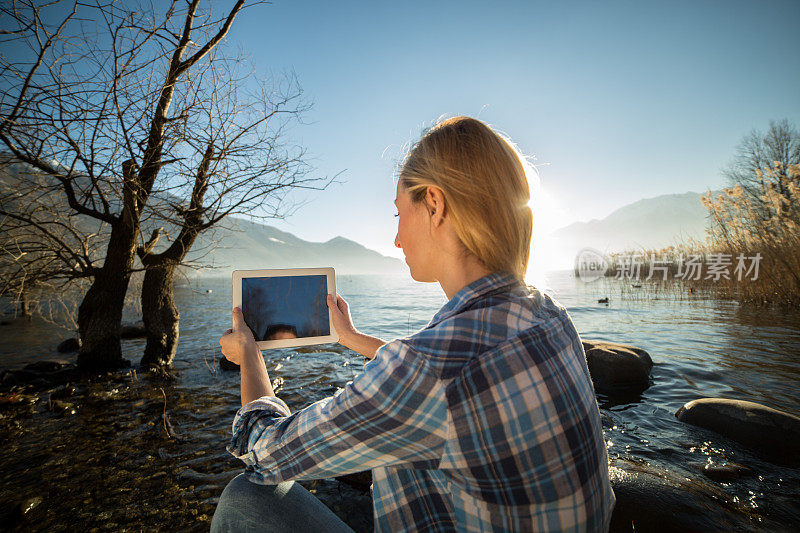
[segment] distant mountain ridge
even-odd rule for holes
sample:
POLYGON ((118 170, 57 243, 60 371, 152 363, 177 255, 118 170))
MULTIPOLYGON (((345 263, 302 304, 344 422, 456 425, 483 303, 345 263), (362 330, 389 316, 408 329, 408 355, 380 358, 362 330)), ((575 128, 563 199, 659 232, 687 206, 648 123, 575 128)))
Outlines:
MULTIPOLYGON (((642 199, 618 208, 602 219, 594 219, 587 222, 575 222, 552 232, 547 238, 560 257, 573 257, 584 247, 594 248, 604 253, 648 249, 659 249, 672 245, 686 243, 691 239, 704 242, 709 224, 708 211, 702 204, 699 193, 690 191, 685 193, 669 194, 642 199)), ((711 191, 715 195, 721 191, 711 191)))
POLYGON ((231 217, 213 232, 200 235, 190 255, 190 259, 196 259, 206 255, 201 261, 210 265, 214 268, 204 268, 194 271, 186 270, 188 276, 218 276, 227 275, 234 269, 294 268, 332 266, 339 274, 402 273, 406 267, 402 260, 384 256, 340 235, 325 242, 312 242, 301 239, 292 234, 268 225, 254 222, 235 217, 231 217))

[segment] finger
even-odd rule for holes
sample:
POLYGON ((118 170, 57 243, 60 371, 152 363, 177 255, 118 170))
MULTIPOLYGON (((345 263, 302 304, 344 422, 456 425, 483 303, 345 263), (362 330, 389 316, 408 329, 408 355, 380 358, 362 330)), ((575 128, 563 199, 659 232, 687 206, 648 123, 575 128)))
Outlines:
POLYGON ((246 327, 246 323, 245 323, 241 309, 238 307, 233 308, 233 320, 234 326, 231 330, 239 330, 246 327))
POLYGON ((337 295, 330 295, 329 302, 330 307, 332 311, 336 312, 338 314, 342 314, 342 310, 340 302, 341 297, 337 295))

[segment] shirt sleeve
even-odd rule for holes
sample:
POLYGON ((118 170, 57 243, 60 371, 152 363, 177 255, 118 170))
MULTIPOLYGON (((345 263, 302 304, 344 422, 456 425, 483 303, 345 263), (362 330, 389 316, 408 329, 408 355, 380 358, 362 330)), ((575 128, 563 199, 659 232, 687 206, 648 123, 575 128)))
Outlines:
POLYGON ((241 407, 233 420, 233 436, 227 450, 245 463, 248 480, 262 484, 274 484, 288 480, 318 479, 400 464, 410 464, 417 468, 432 468, 439 464, 446 438, 448 413, 443 385, 427 368, 427 363, 406 344, 398 340, 386 344, 377 350, 375 358, 365 365, 364 371, 335 394, 292 414, 284 402, 273 396, 264 396, 241 407))

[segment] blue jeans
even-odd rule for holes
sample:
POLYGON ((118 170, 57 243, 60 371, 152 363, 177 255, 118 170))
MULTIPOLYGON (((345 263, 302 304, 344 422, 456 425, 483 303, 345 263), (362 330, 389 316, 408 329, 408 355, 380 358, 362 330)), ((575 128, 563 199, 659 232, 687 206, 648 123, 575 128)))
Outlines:
POLYGON ((298 483, 291 481, 281 483, 277 485, 261 485, 250 482, 240 473, 228 483, 221 495, 211 523, 211 532, 314 532, 319 531, 352 533, 353 530, 334 514, 330 509, 298 483))

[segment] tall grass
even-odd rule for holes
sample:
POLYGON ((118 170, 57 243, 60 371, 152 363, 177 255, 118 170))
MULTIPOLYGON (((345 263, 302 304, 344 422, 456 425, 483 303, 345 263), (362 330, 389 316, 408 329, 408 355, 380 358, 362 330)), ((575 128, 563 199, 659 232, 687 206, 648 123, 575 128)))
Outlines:
POLYGON ((750 191, 745 191, 740 184, 725 190, 714 199, 711 193, 700 197, 712 218, 712 223, 708 238, 709 245, 718 253, 737 254, 743 251, 758 252, 762 256, 758 278, 742 282, 732 279, 714 285, 719 296, 733 298, 745 303, 800 308, 800 165, 788 165, 776 160, 771 167, 755 171, 761 188, 755 195, 750 191))
POLYGON ((800 165, 788 165, 775 161, 772 167, 757 171, 758 182, 763 185, 757 189, 745 191, 740 185, 724 189, 715 197, 711 192, 701 196, 702 203, 708 210, 711 223, 704 243, 691 238, 684 243, 655 250, 639 250, 609 254, 605 277, 615 277, 629 282, 621 285, 623 295, 639 294, 651 297, 663 292, 671 296, 732 299, 747 305, 775 306, 786 309, 800 309, 800 165))
MULTIPOLYGON (((640 249, 606 254, 607 268, 604 275, 606 279, 615 278, 621 281, 612 285, 619 292, 620 297, 627 299, 653 299, 661 297, 679 299, 687 299, 708 298, 712 293, 713 277, 705 279, 712 252, 706 244, 695 239, 688 240, 659 249, 640 249)), ((607 291, 613 287, 605 284, 607 291)))

